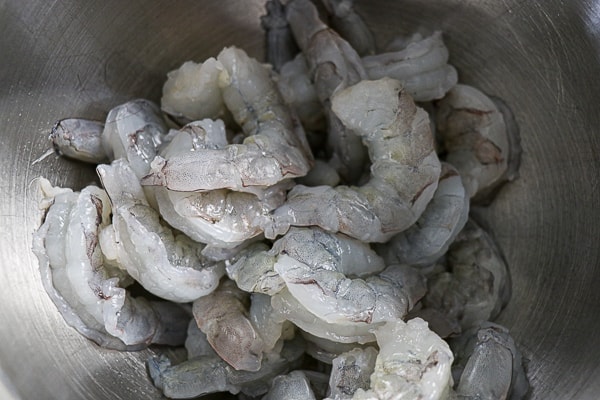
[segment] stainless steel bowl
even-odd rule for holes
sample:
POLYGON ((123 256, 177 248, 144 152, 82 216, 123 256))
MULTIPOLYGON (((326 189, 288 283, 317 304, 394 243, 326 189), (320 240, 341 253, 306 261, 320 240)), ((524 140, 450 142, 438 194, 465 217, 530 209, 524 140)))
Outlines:
MULTIPOLYGON (((600 387, 600 159, 600 0, 544 1, 421 0, 357 1, 357 6, 382 44, 394 34, 411 32, 421 27, 443 30, 461 80, 504 99, 515 112, 521 130, 523 153, 520 179, 504 188, 491 206, 478 212, 486 218, 510 265, 514 296, 499 321, 509 327, 529 361, 528 369, 533 399, 598 399, 600 387)), ((56 119, 73 116, 102 119, 109 108, 135 96, 158 100, 166 72, 188 59, 200 61, 232 43, 245 48, 254 56, 263 57, 263 38, 258 19, 264 12, 263 0, 87 1, 0 0, 0 172, 0 286, 0 397, 31 399, 153 399, 161 396, 147 378, 144 362, 152 351, 121 353, 100 349, 66 325, 41 286, 36 259, 31 252, 31 234, 41 221, 31 181, 42 174, 56 184, 79 188, 95 178, 93 169, 78 163, 52 157, 33 163, 48 147, 47 135, 56 119)))

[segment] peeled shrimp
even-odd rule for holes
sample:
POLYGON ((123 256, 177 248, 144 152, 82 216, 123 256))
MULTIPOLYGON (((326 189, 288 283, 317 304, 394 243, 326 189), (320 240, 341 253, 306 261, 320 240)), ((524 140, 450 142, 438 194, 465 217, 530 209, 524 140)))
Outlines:
POLYGON ((257 331, 248 318, 249 294, 238 289, 232 281, 224 280, 214 292, 195 301, 193 307, 193 313, 198 326, 207 336, 208 341, 219 356, 236 370, 256 371, 260 369, 264 347, 263 342, 257 331))
POLYGON ((167 357, 163 356, 149 358, 148 363, 148 369, 155 386, 163 391, 164 395, 170 398, 190 398, 212 393, 228 391, 233 394, 241 392, 249 396, 258 396, 264 394, 269 390, 273 378, 285 373, 296 366, 303 353, 303 342, 297 338, 284 343, 281 353, 271 352, 265 355, 260 370, 256 371, 237 371, 219 357, 203 356, 192 359, 173 366, 167 357))
POLYGON ((355 393, 353 399, 360 400, 383 400, 418 399, 429 400, 446 399, 450 392, 452 384, 451 366, 453 359, 453 355, 447 343, 427 328, 427 323, 419 318, 415 318, 405 323, 401 320, 391 321, 376 330, 377 342, 380 350, 376 360, 375 370, 371 377, 369 390, 358 389, 355 393))
POLYGON ((265 227, 265 236, 271 238, 286 232, 291 225, 301 226, 316 225, 331 232, 341 232, 366 242, 384 242, 414 224, 422 214, 436 190, 441 167, 435 152, 427 112, 417 107, 398 81, 387 78, 375 81, 364 81, 339 92, 333 97, 333 109, 343 123, 351 128, 362 137, 368 147, 372 162, 370 180, 360 187, 338 186, 334 188, 325 186, 311 187, 297 185, 289 192, 287 202, 274 212, 272 226, 265 227))
POLYGON ((315 400, 316 398, 308 378, 307 377, 304 372, 297 370, 284 375, 280 375, 274 378, 270 390, 261 400, 279 400, 283 399, 290 400, 315 400))
MULTIPOLYGON (((504 116, 495 103, 487 96, 476 88, 462 84, 456 86, 441 100, 437 103, 436 120, 437 131, 441 138, 447 154, 446 161, 453 165, 460 173, 470 198, 474 201, 481 201, 494 194, 495 190, 503 183, 516 177, 520 151, 517 132, 511 115, 504 116)), ((508 108, 502 107, 509 114, 508 108)))
POLYGON ((102 122, 76 118, 69 118, 58 121, 54 126, 49 137, 57 154, 78 160, 94 164, 101 163, 107 161, 107 157, 102 142, 101 136, 104 129, 104 123, 102 122))
POLYGON ((356 348, 362 347, 356 343, 348 343, 334 342, 334 341, 316 336, 301 330, 301 334, 306 341, 306 353, 315 359, 325 364, 331 365, 334 359, 343 353, 350 351, 356 348))
POLYGON ((422 301, 424 309, 436 309, 439 313, 438 317, 443 317, 451 325, 458 323, 463 331, 468 329, 482 321, 491 320, 496 317, 507 302, 510 296, 510 284, 507 266, 498 248, 490 236, 473 221, 469 221, 450 247, 447 256, 450 272, 443 272, 428 279, 428 291, 422 301))
POLYGON ((355 392, 359 389, 368 390, 370 386, 370 378, 375 368, 376 359, 378 355, 378 351, 373 347, 363 348, 357 348, 341 354, 332 361, 332 370, 329 383, 329 388, 328 399, 335 400, 340 400, 351 399, 355 392))
POLYGON ((380 245, 379 252, 384 258, 387 264, 398 263, 414 266, 427 266, 433 263, 445 253, 458 234, 467 222, 469 209, 469 198, 464 187, 460 176, 454 167, 447 163, 442 163, 442 168, 437 189, 432 199, 421 216, 413 226, 395 236, 387 243, 380 245))
POLYGON ((191 359, 204 356, 218 357, 218 354, 214 350, 209 342, 206 334, 200 330, 195 319, 191 318, 188 326, 186 339, 184 345, 187 352, 187 358, 191 359))
POLYGON ((340 34, 356 51, 359 55, 363 56, 375 53, 375 41, 373 35, 362 18, 355 12, 353 4, 355 0, 323 0, 323 3, 331 17, 331 22, 332 28, 340 34))
POLYGON ((286 340, 293 338, 295 331, 294 326, 279 315, 275 313, 271 304, 271 297, 267 295, 259 293, 252 293, 251 300, 248 317, 262 341, 262 351, 266 353, 274 349, 281 339, 286 340))
POLYGON ((44 287, 66 321, 83 335, 104 347, 121 350, 135 350, 144 348, 151 343, 181 345, 185 337, 185 326, 190 315, 177 305, 158 301, 148 301, 142 298, 132 298, 124 288, 132 281, 122 270, 105 267, 104 260, 98 241, 99 231, 110 223, 111 208, 106 192, 95 186, 88 186, 79 193, 66 189, 52 188, 49 182, 43 179, 39 181, 45 205, 49 206, 44 223, 34 235, 33 249, 39 259, 44 287))
POLYGON ((366 160, 366 152, 359 137, 339 121, 338 117, 331 110, 331 97, 338 91, 367 78, 359 56, 351 46, 334 31, 328 28, 319 18, 316 7, 308 0, 292 0, 286 6, 286 16, 298 44, 306 58, 311 78, 314 83, 317 94, 325 109, 325 113, 328 123, 328 143, 333 152, 331 163, 335 166, 342 177, 351 183, 355 181, 361 176, 366 160))
POLYGON ((274 71, 279 71, 284 64, 293 59, 298 51, 298 48, 295 42, 291 31, 285 18, 285 14, 284 7, 280 0, 269 0, 266 4, 267 15, 260 17, 261 25, 266 32, 266 59, 273 67, 274 71))
POLYGON ((522 357, 507 329, 500 325, 489 322, 482 322, 451 342, 451 346, 456 356, 456 360, 451 371, 458 383, 456 391, 460 398, 507 399, 519 400, 525 397, 529 389, 529 384, 523 366, 522 357))
POLYGON ((379 269, 381 260, 365 245, 342 236, 325 232, 317 228, 294 228, 273 244, 273 251, 280 254, 273 268, 284 280, 290 293, 312 313, 327 322, 333 323, 356 322, 375 323, 403 317, 425 293, 425 281, 417 271, 405 266, 396 265, 390 266, 376 275, 360 279, 352 276, 362 276, 379 269))
POLYGON ((269 186, 286 179, 305 175, 311 167, 312 157, 305 137, 299 134, 298 126, 292 118, 267 70, 257 61, 248 57, 246 53, 239 49, 231 47, 224 49, 217 58, 223 66, 219 80, 225 102, 237 123, 241 125, 247 137, 241 145, 232 144, 219 149, 201 149, 165 159, 159 156, 153 161, 151 173, 142 179, 142 184, 164 186, 171 190, 182 191, 195 191, 227 188, 242 191, 249 186, 269 186))
POLYGON ((417 101, 428 101, 442 98, 458 81, 457 72, 455 68, 447 63, 449 55, 448 50, 443 42, 441 32, 437 31, 430 36, 425 38, 418 34, 409 39, 404 48, 374 55, 363 57, 362 62, 370 79, 379 79, 383 77, 388 77, 399 80, 403 85, 406 91, 417 101))
POLYGON ((149 206, 138 180, 125 160, 116 160, 110 165, 101 165, 97 167, 98 174, 110 198, 113 208, 113 228, 115 232, 117 257, 119 263, 127 269, 128 273, 150 292, 162 298, 177 302, 190 302, 213 291, 224 273, 224 264, 207 261, 200 253, 204 246, 194 242, 185 236, 174 232, 168 227, 162 224, 156 211, 149 206))

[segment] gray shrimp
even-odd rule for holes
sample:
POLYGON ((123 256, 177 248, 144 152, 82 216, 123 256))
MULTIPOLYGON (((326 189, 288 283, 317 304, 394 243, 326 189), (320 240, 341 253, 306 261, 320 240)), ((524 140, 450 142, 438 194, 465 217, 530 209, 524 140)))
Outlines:
POLYGON ((107 267, 99 243, 99 232, 110 223, 111 208, 106 192, 95 186, 88 186, 78 193, 67 189, 53 188, 47 180, 40 179, 40 188, 48 209, 43 224, 33 236, 33 250, 39 259, 43 285, 67 323, 83 335, 103 347, 121 350, 138 350, 146 347, 151 343, 181 345, 185 337, 185 326, 190 317, 188 312, 176 304, 131 297, 124 288, 132 282, 123 270, 107 267))
POLYGON ((469 197, 463 185, 458 171, 448 163, 442 163, 442 168, 437 189, 432 199, 421 216, 415 224, 408 229, 396 235, 388 242, 375 249, 383 256, 387 264, 397 263, 425 267, 432 264, 444 254, 467 222, 469 209, 469 197))
POLYGON ((460 173, 470 198, 475 202, 484 202, 494 195, 501 185, 516 178, 520 159, 520 150, 518 130, 513 117, 508 108, 501 102, 495 102, 479 90, 470 86, 459 84, 449 91, 447 95, 437 103, 436 120, 436 127, 447 153, 446 161, 453 165, 460 173))
POLYGON ((302 50, 307 61, 309 71, 319 98, 325 109, 325 113, 328 123, 328 143, 332 150, 333 154, 330 161, 344 179, 349 182, 354 182, 361 176, 367 156, 366 151, 359 137, 339 121, 338 117, 331 111, 331 97, 338 91, 367 78, 359 56, 351 46, 334 31, 330 29, 319 18, 316 7, 308 0, 292 0, 286 6, 286 16, 298 44, 302 50))
POLYGON ((456 69, 448 63, 449 52, 443 41, 441 32, 437 31, 424 39, 419 33, 410 38, 402 49, 396 49, 362 58, 363 65, 370 79, 379 79, 383 77, 389 77, 399 80, 403 85, 406 91, 418 102, 423 102, 442 98, 453 87, 457 84, 458 78, 456 69))
POLYGON ((101 165, 96 168, 104 187, 108 193, 113 209, 113 223, 117 260, 128 272, 136 280, 147 290, 155 295, 168 300, 185 303, 206 295, 214 290, 225 271, 224 263, 213 262, 204 258, 201 253, 204 246, 174 231, 160 221, 159 215, 148 203, 138 179, 125 160, 119 159, 108 165, 101 165))
POLYGON ((303 352, 303 341, 298 337, 284 343, 281 353, 271 352, 265 355, 261 367, 258 371, 237 371, 219 357, 209 356, 201 356, 172 366, 170 360, 165 356, 151 357, 147 362, 149 373, 155 386, 163 391, 165 396, 176 399, 185 398, 190 398, 218 392, 243 393, 249 396, 259 396, 267 393, 274 378, 295 368, 302 358, 303 352))
POLYGON ((369 150, 371 161, 371 176, 368 182, 359 187, 351 186, 338 186, 334 188, 325 186, 309 187, 297 185, 289 192, 287 202, 273 212, 273 223, 265 228, 265 237, 272 238, 284 233, 292 226, 303 226, 316 225, 331 232, 341 232, 366 242, 384 242, 414 224, 424 211, 436 190, 441 169, 440 162, 435 151, 428 115, 424 110, 417 107, 398 81, 386 77, 376 81, 364 81, 336 93, 332 100, 332 108, 342 122, 362 137, 369 150))
POLYGON ((368 347, 364 348, 356 348, 341 354, 332 361, 332 370, 329 382, 328 400, 343 400, 352 399, 355 392, 359 389, 368 390, 370 386, 370 378, 375 369, 375 365, 378 354, 378 350, 373 347, 368 347))
POLYGON ((242 128, 247 136, 242 144, 232 144, 216 149, 204 149, 173 156, 167 159, 157 156, 152 163, 151 172, 141 180, 143 185, 164 186, 171 190, 180 191, 197 191, 219 189, 229 189, 244 191, 248 187, 258 186, 262 187, 274 185, 282 180, 306 175, 312 164, 312 155, 301 126, 295 122, 265 67, 241 50, 233 47, 223 49, 217 58, 224 67, 219 76, 219 81, 225 103, 236 121, 242 128))
POLYGON ((266 4, 267 14, 260 18, 262 28, 266 31, 266 61, 272 65, 274 70, 278 72, 284 64, 293 59, 299 50, 294 39, 293 35, 285 18, 285 11, 284 6, 280 0, 268 0, 266 4))
POLYGON ((102 143, 102 135, 104 128, 104 122, 76 118, 66 118, 58 121, 53 127, 49 137, 56 153, 66 157, 93 164, 97 164, 108 161, 108 159, 102 143))
POLYGON ((523 365, 523 358, 508 330, 502 326, 485 320, 449 343, 456 357, 452 370, 457 385, 455 390, 460 399, 504 399, 519 400, 524 398, 529 390, 529 383, 523 365))
POLYGON ((356 51, 361 56, 369 55, 375 53, 375 41, 372 33, 362 18, 354 9, 354 0, 321 0, 330 15, 332 28, 340 34, 356 51))
POLYGON ((317 400, 313 391, 309 380, 305 373, 299 370, 295 370, 285 375, 280 375, 274 378, 269 391, 261 400, 279 400, 283 399, 290 400, 317 400))
MULTIPOLYGON (((510 296, 510 279, 507 267, 500 251, 491 237, 473 221, 469 220, 449 249, 446 257, 450 270, 428 278, 428 291, 422 300, 423 310, 433 309, 438 312, 429 314, 442 321, 437 321, 436 325, 443 326, 442 322, 446 319, 446 325, 458 327, 463 331, 468 329, 482 321, 491 320, 496 317, 507 302, 510 296)), ((427 319, 426 314, 419 312, 415 314, 427 319)))

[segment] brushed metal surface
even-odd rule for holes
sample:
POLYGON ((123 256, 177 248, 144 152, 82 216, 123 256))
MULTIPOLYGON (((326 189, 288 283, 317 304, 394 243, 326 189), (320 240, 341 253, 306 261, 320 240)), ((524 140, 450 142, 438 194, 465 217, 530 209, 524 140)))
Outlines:
MULTIPOLYGON (((523 156, 520 179, 503 189, 491 207, 479 210, 504 251, 512 273, 513 297, 499 321, 509 326, 529 361, 528 367, 533 399, 597 399, 600 392, 600 289, 600 1, 452 0, 426 1, 415 0, 365 1, 356 4, 374 30, 379 43, 383 43, 395 33, 408 33, 420 28, 443 30, 461 81, 469 83, 504 99, 514 110, 521 129, 523 156)), ((45 399, 157 399, 161 396, 148 380, 143 362, 153 350, 124 354, 98 348, 66 325, 46 295, 39 279, 37 261, 31 252, 31 234, 41 221, 31 180, 43 174, 55 184, 78 188, 95 179, 93 169, 78 163, 52 157, 31 165, 48 148, 47 135, 55 119, 74 116, 102 119, 109 108, 135 96, 158 100, 165 73, 187 59, 201 60, 216 53, 225 45, 237 44, 259 58, 263 53, 263 38, 257 18, 264 12, 263 1, 207 0, 152 1, 0 0, 0 284, 0 382, 2 398, 45 399)))

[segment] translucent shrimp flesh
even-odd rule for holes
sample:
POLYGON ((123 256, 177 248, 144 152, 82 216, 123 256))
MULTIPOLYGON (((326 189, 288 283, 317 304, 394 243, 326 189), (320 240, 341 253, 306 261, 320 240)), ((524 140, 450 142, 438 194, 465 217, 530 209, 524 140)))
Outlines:
POLYGON ((325 109, 325 113, 328 123, 328 144, 333 153, 330 161, 336 168, 341 176, 349 182, 354 182, 360 178, 367 158, 365 149, 360 138, 347 127, 340 123, 339 119, 331 110, 331 98, 334 93, 367 78, 359 56, 351 46, 334 31, 328 28, 319 18, 316 7, 308 0, 292 0, 286 6, 286 17, 298 44, 306 58, 311 79, 314 83, 318 96, 325 109))
POLYGON ((419 318, 414 318, 405 323, 401 320, 391 321, 376 330, 377 342, 380 349, 375 365, 375 370, 371 376, 369 390, 358 389, 355 393, 353 399, 360 400, 383 400, 418 399, 429 400, 446 399, 450 393, 452 385, 451 367, 453 360, 453 355, 447 343, 428 328, 427 323, 419 318))
POLYGON ((359 389, 368 390, 370 386, 370 378, 375 369, 376 359, 378 355, 378 351, 373 347, 363 348, 357 348, 341 354, 332 361, 332 370, 329 382, 329 386, 328 399, 335 400, 341 400, 352 399, 355 392, 359 389))
POLYGON ((168 358, 164 356, 153 357, 148 360, 148 369, 155 386, 163 391, 165 396, 176 399, 185 398, 190 398, 218 392, 243 393, 249 396, 254 397, 267 393, 270 388, 273 378, 296 368, 303 355, 303 343, 298 337, 284 343, 281 353, 273 352, 268 353, 263 360, 260 370, 256 371, 237 371, 219 357, 207 356, 198 357, 172 366, 168 358))
POLYGON ((405 89, 416 101, 421 102, 440 99, 453 87, 457 84, 458 78, 456 69, 448 63, 449 52, 443 41, 441 32, 437 31, 430 36, 425 38, 418 34, 408 40, 404 48, 361 58, 369 79, 379 79, 383 77, 388 77, 399 80, 403 85, 405 89))
POLYGON ((342 354, 350 351, 356 348, 361 348, 366 347, 355 343, 343 343, 334 341, 316 336, 304 331, 300 331, 300 333, 306 341, 306 353, 322 363, 331 365, 334 359, 342 354))
POLYGON ((457 383, 456 392, 460 398, 477 399, 506 399, 519 400, 524 398, 529 390, 529 383, 524 369, 522 356, 509 332, 505 327, 487 321, 479 324, 452 341, 451 346, 456 358, 452 371, 457 383))
POLYGON ((331 17, 331 27, 352 46, 360 56, 363 56, 375 53, 375 41, 372 33, 362 18, 354 9, 354 0, 322 0, 323 3, 331 17))
POLYGON ((299 370, 295 370, 285 375, 280 375, 274 378, 269 391, 261 400, 279 400, 283 399, 290 400, 317 400, 313 391, 309 380, 305 373, 299 370))
POLYGON ((268 63, 272 65, 275 71, 279 71, 284 64, 293 59, 298 52, 298 47, 296 44, 292 33, 285 18, 285 12, 283 4, 280 0, 268 0, 266 4, 267 15, 260 17, 261 25, 266 32, 266 59, 268 63))
POLYGON ((111 165, 101 165, 97 167, 98 174, 110 198, 113 208, 113 228, 115 232, 117 256, 119 262, 145 289, 159 297, 176 302, 189 302, 208 294, 216 288, 225 268, 223 263, 218 263, 207 260, 200 254, 204 246, 174 231, 169 227, 161 223, 159 215, 148 203, 138 180, 125 160, 115 160, 111 165))
POLYGON ((86 337, 104 347, 121 350, 136 350, 147 347, 151 343, 181 345, 185 337, 185 327, 190 314, 176 304, 131 297, 124 288, 132 281, 122 270, 104 267, 104 258, 99 245, 99 231, 110 223, 111 208, 106 192, 95 186, 88 186, 79 193, 67 189, 53 188, 47 180, 41 178, 40 187, 47 211, 44 222, 33 238, 33 249, 38 257, 44 286, 66 322, 86 337))
POLYGON ((445 159, 459 171, 471 199, 476 202, 488 200, 503 183, 516 177, 520 156, 520 146, 518 140, 518 133, 511 114, 507 107, 501 106, 506 114, 502 113, 494 101, 479 90, 470 86, 461 84, 455 86, 444 98, 437 103, 436 120, 437 131, 441 138, 447 154, 445 159))
POLYGON ((441 273, 428 279, 428 292, 422 300, 424 309, 432 308, 438 311, 438 317, 443 317, 452 325, 458 324, 462 330, 468 329, 482 321, 492 320, 496 317, 507 302, 510 296, 510 279, 506 264, 500 251, 491 237, 481 228, 474 221, 470 220, 450 247, 447 256, 447 260, 450 271, 441 273))
POLYGON ((247 186, 271 186, 285 179, 306 175, 311 166, 312 156, 305 137, 290 115, 289 111, 265 67, 238 48, 230 47, 223 50, 218 56, 218 60, 223 66, 219 79, 225 103, 236 121, 242 128, 247 136, 242 145, 231 144, 219 149, 201 149, 165 159, 159 156, 153 160, 151 173, 141 180, 143 185, 160 185, 176 191, 195 191, 219 189, 231 189, 243 191, 247 186))
POLYGON ((195 319, 193 317, 190 321, 188 326, 186 339, 184 345, 187 352, 187 358, 190 359, 196 358, 204 356, 219 357, 209 342, 206 334, 200 330, 195 319))
POLYGON ((360 187, 348 186, 329 187, 325 186, 309 187, 297 185, 289 192, 287 202, 273 212, 273 224, 265 228, 265 237, 272 238, 284 233, 293 225, 298 226, 316 225, 328 231, 341 232, 366 242, 385 242, 398 233, 408 228, 416 222, 433 196, 437 187, 441 166, 435 151, 427 112, 417 107, 398 81, 386 78, 375 81, 364 81, 338 92, 333 99, 333 109, 343 123, 351 128, 362 137, 369 150, 372 163, 370 180, 360 187))
POLYGON ((74 159, 94 164, 98 164, 107 161, 107 156, 104 150, 101 137, 104 129, 104 123, 102 122, 76 118, 68 118, 58 121, 53 127, 49 138, 52 142, 54 150, 58 154, 74 159))
POLYGON ((469 197, 463 185, 457 170, 448 163, 442 163, 442 168, 437 189, 432 199, 421 216, 413 226, 395 236, 387 243, 380 245, 377 249, 379 254, 383 256, 387 264, 398 263, 414 266, 429 266, 445 254, 451 244, 467 222, 469 209, 469 197))

